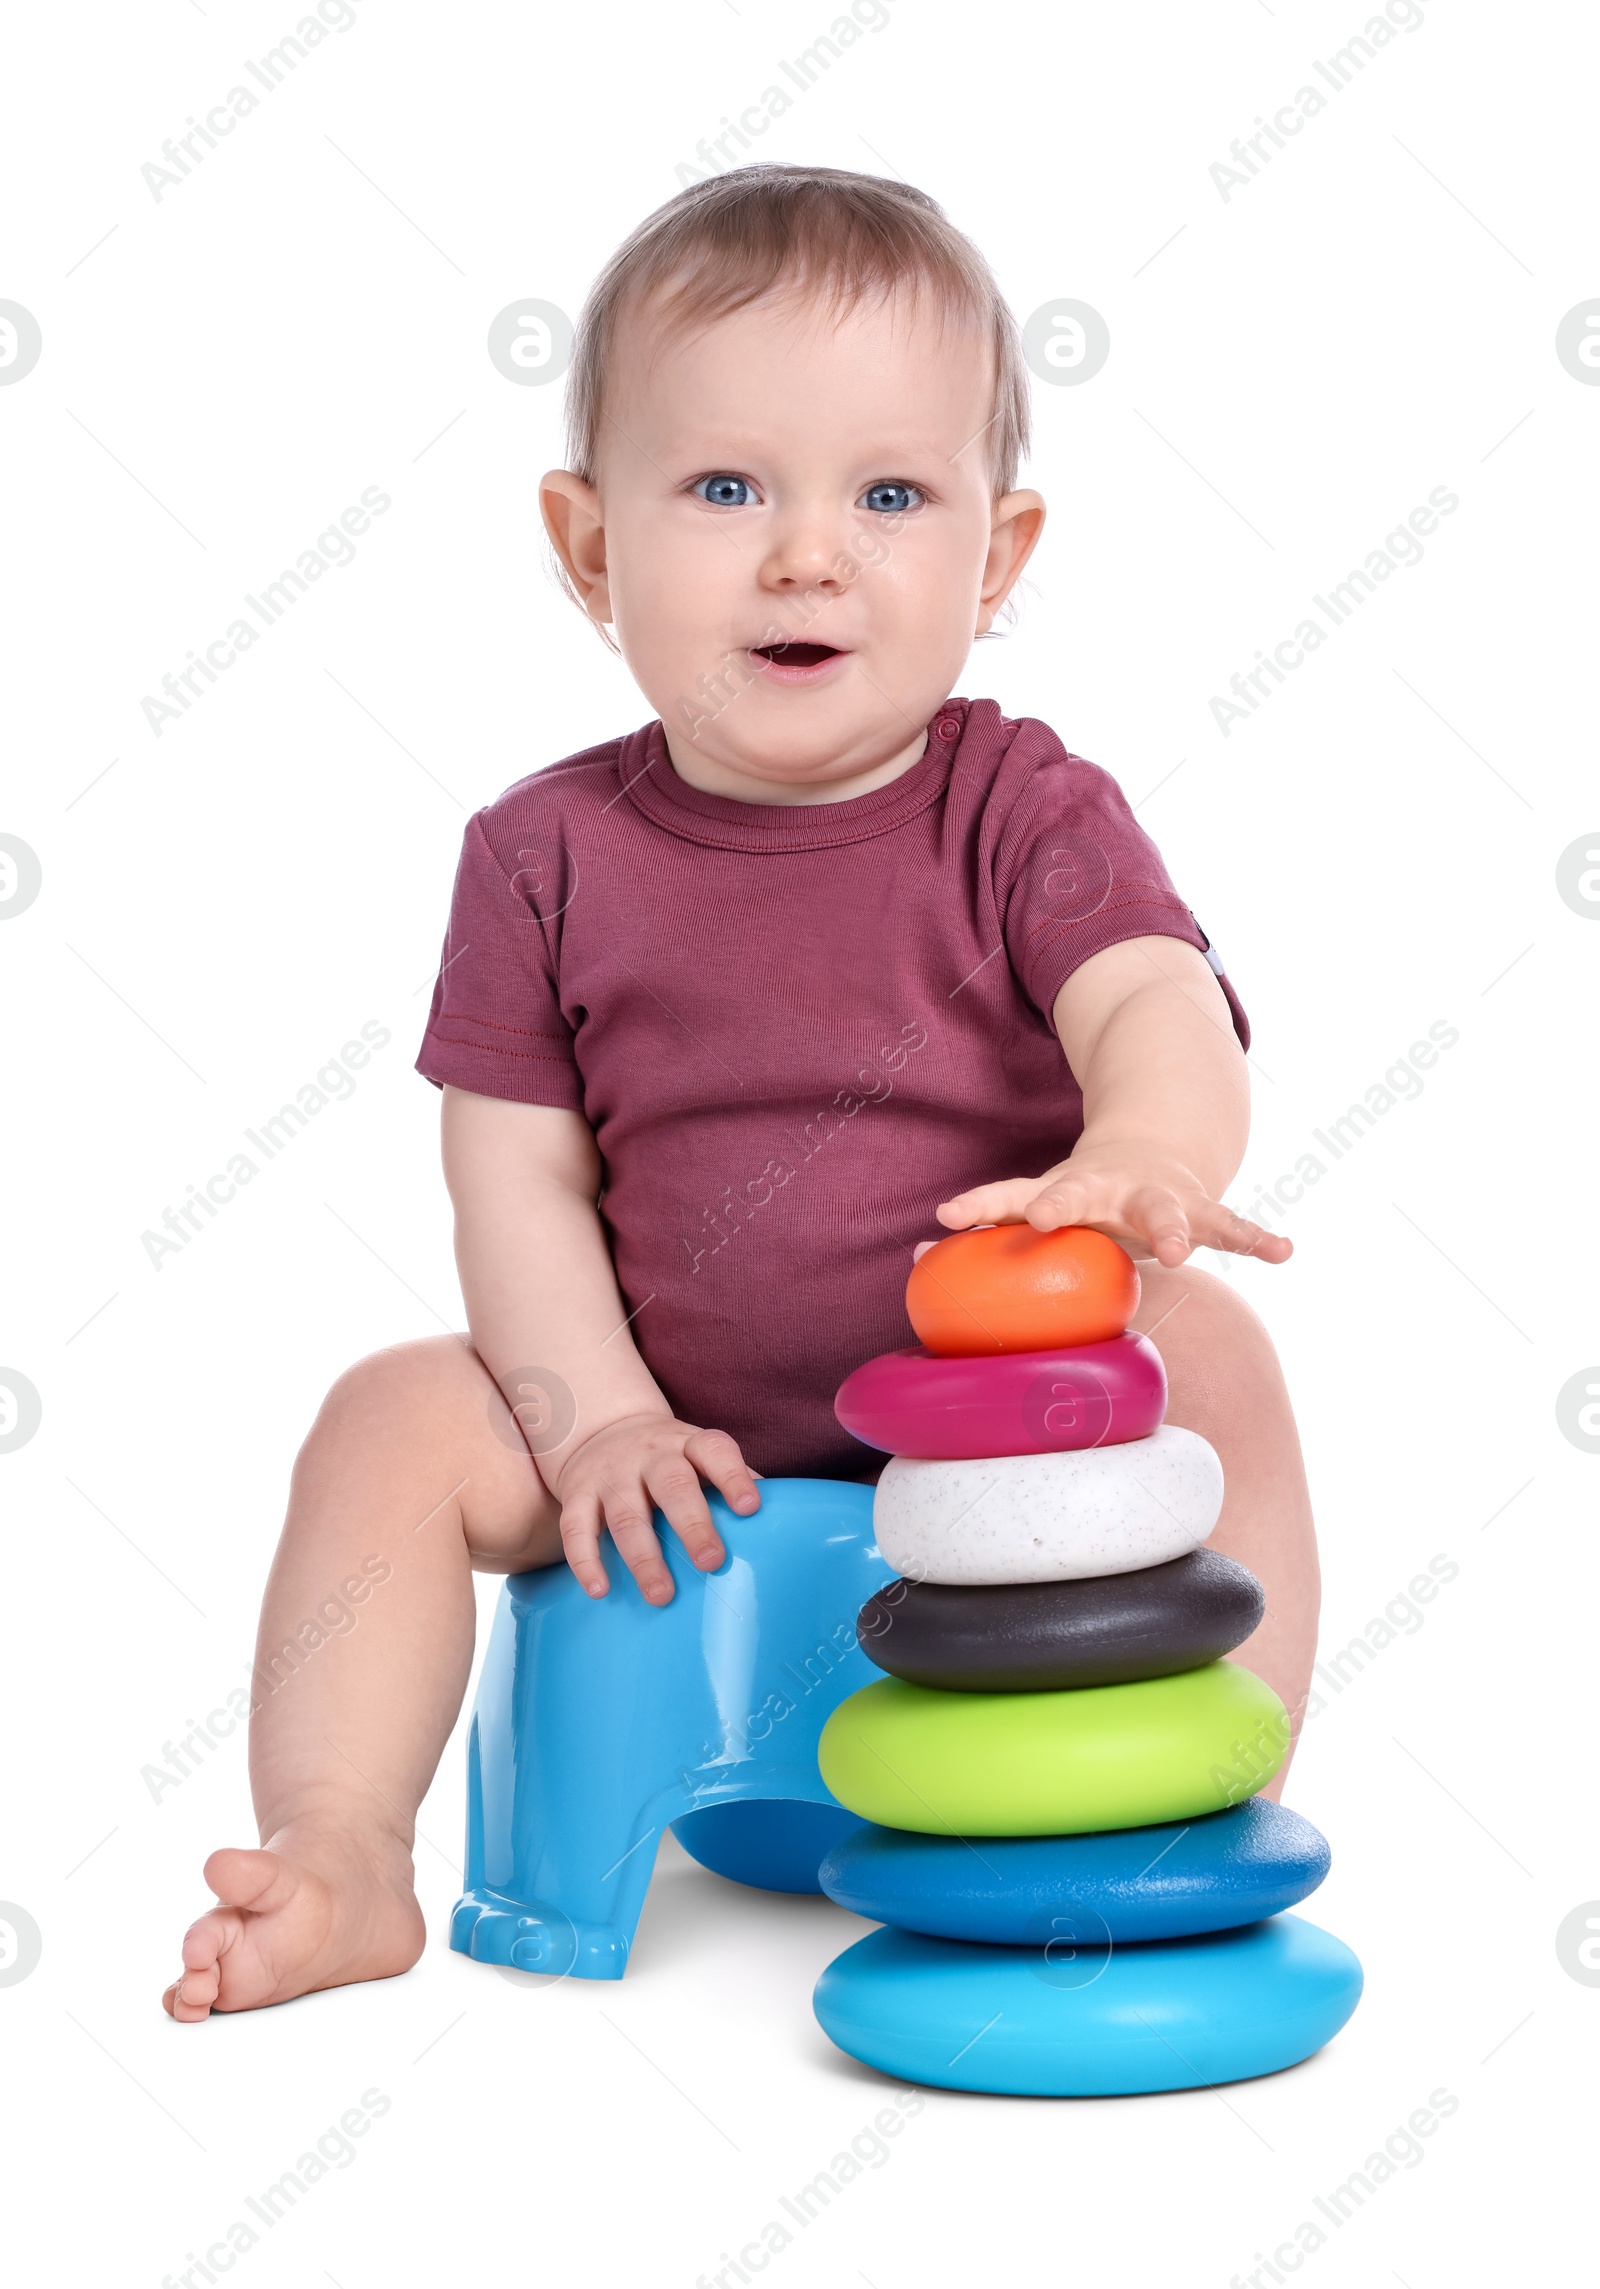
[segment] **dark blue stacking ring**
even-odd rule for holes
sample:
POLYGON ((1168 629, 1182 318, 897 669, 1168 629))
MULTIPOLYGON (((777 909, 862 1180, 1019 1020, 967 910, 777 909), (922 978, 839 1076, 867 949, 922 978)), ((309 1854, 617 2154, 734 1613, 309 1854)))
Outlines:
POLYGON ((1059 1950, 1174 1938, 1232 1928, 1270 1917, 1306 1898, 1324 1880, 1331 1858, 1327 1842, 1309 1820, 1258 1796, 1224 1811, 1184 1822, 1066 1836, 955 1838, 864 1825, 840 1841, 820 1864, 820 1887, 835 1902, 866 1918, 937 1937, 1059 1950))

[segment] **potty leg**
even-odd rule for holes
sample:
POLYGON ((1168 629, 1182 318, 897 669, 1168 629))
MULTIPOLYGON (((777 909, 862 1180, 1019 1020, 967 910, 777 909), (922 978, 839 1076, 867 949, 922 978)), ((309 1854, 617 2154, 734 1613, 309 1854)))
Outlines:
POLYGON ((849 1482, 764 1480, 760 1512, 739 1518, 713 1493, 708 1498, 729 1555, 713 1577, 692 1567, 676 1537, 663 1531, 662 1547, 677 1593, 666 1607, 648 1607, 627 1569, 615 1564, 608 1596, 592 1601, 564 1565, 510 1578, 503 1592, 484 1661, 469 1739, 468 1835, 464 1891, 451 1920, 451 1946, 477 1960, 556 1976, 613 1979, 623 1976, 663 1830, 678 1818, 712 1807, 762 1798, 837 1809, 816 1767, 816 1740, 831 1709, 876 1673, 855 1639, 855 1614, 889 1577, 872 1535, 872 1490, 849 1482))
MULTIPOLYGON (((616 1979, 623 1975, 666 1821, 654 1803, 638 1801, 638 1791, 622 1785, 625 1776, 613 1773, 609 1787, 590 1774, 590 1787, 578 1801, 538 1805, 544 1820, 491 1823, 496 1848, 486 1851, 486 1798, 510 1794, 516 1775, 506 1769, 512 1734, 502 1729, 498 1758, 491 1747, 486 1774, 483 1726, 495 1741, 492 1689, 487 1709, 483 1693, 469 1735, 467 1888, 451 1915, 450 1946, 478 1961, 557 1976, 616 1979)), ((670 1810, 683 1810, 688 1795, 680 1789, 670 1810)))

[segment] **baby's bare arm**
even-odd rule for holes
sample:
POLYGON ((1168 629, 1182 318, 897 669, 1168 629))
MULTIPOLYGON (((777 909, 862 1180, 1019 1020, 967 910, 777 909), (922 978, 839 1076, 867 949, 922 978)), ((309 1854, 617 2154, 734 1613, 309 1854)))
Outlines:
POLYGON ((939 1220, 956 1229, 984 1222, 1028 1221, 1041 1230, 1084 1223, 1104 1230, 1133 1251, 1175 1267, 1199 1244, 1281 1263, 1291 1252, 1290 1242, 1233 1213, 1219 1197, 1239 1167, 1249 1132, 1249 1080, 1226 1000, 1203 955, 1180 939, 1151 937, 1122 942, 1088 959, 1062 986, 1053 1005, 1054 1024, 1083 1093, 1085 1130, 1069 1157, 1040 1175, 982 1185, 940 1206, 939 1220))
POLYGON ((592 1131, 577 1111, 514 1103, 445 1087, 443 1113, 443 1166, 456 1213, 456 1256, 474 1346, 521 1422, 540 1475, 562 1505, 561 1530, 567 1561, 592 1596, 604 1595, 608 1582, 597 1544, 603 1523, 651 1602, 668 1602, 673 1588, 651 1521, 652 1502, 660 1507, 698 1567, 715 1568, 725 1556, 700 1485, 703 1476, 742 1514, 759 1506, 757 1489, 734 1440, 723 1431, 678 1422, 633 1342, 597 1208, 602 1164, 592 1131))

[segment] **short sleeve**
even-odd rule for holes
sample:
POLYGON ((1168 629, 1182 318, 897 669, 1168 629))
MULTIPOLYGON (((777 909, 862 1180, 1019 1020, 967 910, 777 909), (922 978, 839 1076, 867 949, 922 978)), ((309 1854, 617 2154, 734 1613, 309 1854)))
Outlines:
POLYGON ((542 885, 537 875, 508 877, 485 832, 482 813, 468 823, 454 888, 448 928, 417 1069, 433 1083, 526 1103, 582 1109, 582 1089, 571 1030, 561 1010, 554 958, 538 906, 542 885))
POLYGON ((1104 770, 1060 750, 1040 760, 1006 824, 996 850, 996 890, 1009 959, 1026 995, 1048 1022, 1059 988, 1085 960, 1115 944, 1141 936, 1174 936, 1204 953, 1228 1001, 1241 1047, 1249 1047, 1250 1033, 1246 1015, 1209 939, 1176 889, 1154 844, 1140 826, 1116 782, 1104 770))

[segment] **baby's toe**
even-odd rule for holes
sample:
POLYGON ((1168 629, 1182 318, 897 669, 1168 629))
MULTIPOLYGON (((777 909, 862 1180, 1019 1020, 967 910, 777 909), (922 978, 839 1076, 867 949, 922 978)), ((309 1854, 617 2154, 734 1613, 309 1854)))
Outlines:
MULTIPOLYGON (((233 1907, 267 1913, 286 1904, 299 1886, 299 1877, 277 1853, 257 1848, 223 1847, 212 1853, 204 1864, 203 1877, 220 1902, 233 1907)), ((208 1919, 203 1918, 193 1929, 200 1930, 208 1919)))
POLYGON ((186 1976, 206 1972, 216 1973, 221 1954, 240 1918, 210 1910, 191 1924, 184 1935, 181 1951, 186 1976))
POLYGON ((195 2023, 208 2017, 220 1986, 218 1966, 213 1962, 208 1968, 188 1969, 164 1991, 162 2001, 167 2012, 180 2023, 195 2023))

